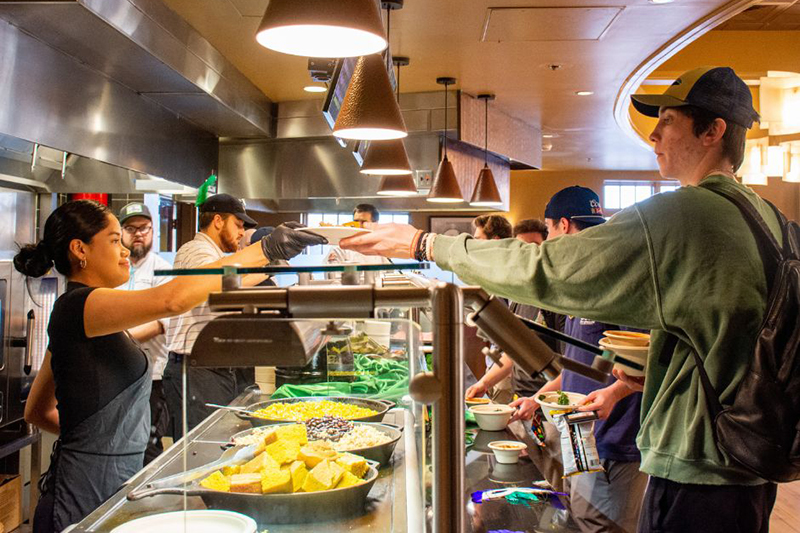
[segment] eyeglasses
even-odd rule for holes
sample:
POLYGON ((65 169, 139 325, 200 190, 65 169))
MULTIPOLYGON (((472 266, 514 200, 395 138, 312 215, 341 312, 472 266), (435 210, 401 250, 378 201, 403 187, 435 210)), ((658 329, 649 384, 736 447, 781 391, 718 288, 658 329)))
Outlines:
POLYGON ((144 236, 149 235, 153 228, 150 224, 146 226, 139 227, 131 226, 124 226, 123 229, 124 232, 129 235, 132 236, 138 233, 144 236))

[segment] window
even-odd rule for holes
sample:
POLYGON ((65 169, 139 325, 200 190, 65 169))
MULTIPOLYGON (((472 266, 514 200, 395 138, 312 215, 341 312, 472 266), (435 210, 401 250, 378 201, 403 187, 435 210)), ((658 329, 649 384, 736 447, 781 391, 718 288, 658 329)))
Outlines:
MULTIPOLYGON (((340 225, 353 220, 353 216, 352 212, 338 213, 321 213, 307 213, 306 225, 309 227, 319 227, 321 222, 334 225, 340 225)), ((380 212, 379 223, 397 223, 408 224, 410 220, 409 213, 380 212)), ((308 247, 304 254, 315 256, 326 256, 328 252, 329 246, 325 245, 308 247)))
POLYGON ((603 208, 606 214, 612 213, 625 208, 659 193, 673 191, 681 186, 676 182, 670 181, 660 182, 606 181, 603 188, 603 208))

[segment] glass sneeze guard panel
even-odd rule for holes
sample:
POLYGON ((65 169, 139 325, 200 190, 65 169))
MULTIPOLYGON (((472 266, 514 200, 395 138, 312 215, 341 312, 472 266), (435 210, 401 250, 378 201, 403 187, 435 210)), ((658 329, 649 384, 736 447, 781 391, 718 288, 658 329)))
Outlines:
POLYGON ((406 262, 402 263, 382 264, 348 264, 304 266, 290 266, 240 267, 228 266, 230 267, 210 268, 155 270, 155 276, 178 276, 240 274, 284 274, 328 272, 398 271, 409 270, 424 270, 430 267, 429 262, 406 262))

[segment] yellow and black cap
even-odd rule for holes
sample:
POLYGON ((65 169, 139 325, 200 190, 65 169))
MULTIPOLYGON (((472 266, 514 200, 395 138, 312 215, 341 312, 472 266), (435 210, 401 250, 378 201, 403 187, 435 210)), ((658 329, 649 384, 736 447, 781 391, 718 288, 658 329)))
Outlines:
POLYGON ((760 117, 753 107, 751 92, 743 80, 729 67, 702 67, 683 73, 662 95, 648 94, 631 95, 633 107, 644 115, 658 118, 659 107, 678 107, 690 105, 712 112, 725 120, 742 126, 747 129, 751 128, 754 121, 759 121, 760 117))

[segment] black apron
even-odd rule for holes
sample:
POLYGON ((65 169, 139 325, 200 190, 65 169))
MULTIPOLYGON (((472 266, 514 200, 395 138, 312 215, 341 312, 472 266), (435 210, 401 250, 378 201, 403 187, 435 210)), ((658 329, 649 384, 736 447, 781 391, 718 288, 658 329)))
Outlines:
POLYGON ((146 370, 139 379, 124 390, 99 411, 83 421, 68 433, 60 436, 54 447, 50 467, 45 475, 42 485, 42 498, 48 497, 52 502, 52 529, 47 528, 47 518, 43 516, 45 524, 35 524, 35 532, 53 531, 58 533, 71 524, 79 522, 121 488, 122 484, 143 468, 144 454, 150 434, 150 415, 149 400, 152 382, 148 361, 146 370))

